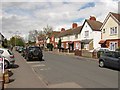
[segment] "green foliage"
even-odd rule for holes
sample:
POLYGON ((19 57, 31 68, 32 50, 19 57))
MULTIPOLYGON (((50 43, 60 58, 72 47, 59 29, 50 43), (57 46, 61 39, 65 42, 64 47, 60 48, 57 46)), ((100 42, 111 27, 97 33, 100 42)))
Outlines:
POLYGON ((16 46, 14 45, 19 46, 24 46, 25 44, 24 40, 21 38, 13 37, 11 38, 9 43, 11 44, 9 45, 16 46))
POLYGON ((17 38, 16 41, 16 46, 24 46, 25 45, 24 41, 20 38, 17 38))
POLYGON ((53 49, 53 44, 48 43, 47 46, 47 47, 51 52, 53 49))
POLYGON ((13 46, 15 46, 15 37, 11 37, 13 38, 10 38, 10 44, 13 46))
POLYGON ((59 39, 58 44, 58 49, 62 48, 61 47, 61 39, 59 39))
POLYGON ((116 51, 120 51, 120 47, 119 46, 116 50, 116 51))

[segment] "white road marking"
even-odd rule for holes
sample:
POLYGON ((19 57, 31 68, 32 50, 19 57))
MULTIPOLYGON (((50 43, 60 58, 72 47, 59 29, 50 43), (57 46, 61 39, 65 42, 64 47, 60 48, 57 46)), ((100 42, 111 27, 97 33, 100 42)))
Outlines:
POLYGON ((50 70, 50 68, 44 68, 40 69, 41 71, 46 70, 50 70))
POLYGON ((42 67, 46 65, 43 64, 39 64, 35 65, 32 65, 32 67, 42 67))
POLYGON ((83 88, 81 86, 74 82, 63 82, 65 83, 53 84, 48 86, 48 88, 83 88))
POLYGON ((27 62, 25 63, 32 64, 40 63, 40 61, 36 62, 27 62))

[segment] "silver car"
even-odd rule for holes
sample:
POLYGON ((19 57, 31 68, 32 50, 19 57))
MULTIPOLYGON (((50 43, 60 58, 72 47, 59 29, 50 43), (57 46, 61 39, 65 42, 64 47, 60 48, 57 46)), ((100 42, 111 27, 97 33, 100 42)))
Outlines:
POLYGON ((4 58, 5 56, 4 67, 6 68, 11 67, 9 66, 14 65, 15 61, 14 55, 11 50, 3 48, 0 48, 0 53, 4 58))

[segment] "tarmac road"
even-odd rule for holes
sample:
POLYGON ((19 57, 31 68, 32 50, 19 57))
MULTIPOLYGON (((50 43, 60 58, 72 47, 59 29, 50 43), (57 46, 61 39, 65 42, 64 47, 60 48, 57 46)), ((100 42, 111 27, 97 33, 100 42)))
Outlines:
POLYGON ((60 87, 67 88, 118 88, 118 72, 119 71, 106 68, 100 68, 98 65, 98 61, 96 60, 97 61, 90 59, 84 58, 80 58, 68 55, 59 55, 55 53, 44 52, 45 61, 41 62, 29 62, 27 63, 31 66, 38 76, 39 77, 45 82, 48 87, 57 88, 62 88, 60 87))

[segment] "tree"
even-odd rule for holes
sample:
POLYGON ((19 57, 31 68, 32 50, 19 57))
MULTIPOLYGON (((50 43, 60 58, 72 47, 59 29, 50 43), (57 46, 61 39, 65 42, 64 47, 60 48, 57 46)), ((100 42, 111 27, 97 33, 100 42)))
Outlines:
POLYGON ((53 30, 52 26, 47 25, 47 26, 43 28, 43 31, 47 38, 45 39, 49 38, 53 30))
POLYGON ((19 46, 24 46, 25 44, 24 40, 21 38, 16 38, 16 45, 19 46))
POLYGON ((10 44, 13 46, 15 46, 15 37, 11 37, 13 38, 10 38, 10 44))
POLYGON ((31 43, 28 44, 34 43, 35 44, 36 43, 36 39, 38 35, 39 34, 37 30, 33 30, 29 32, 29 40, 27 40, 31 43))
POLYGON ((10 45, 15 46, 24 46, 25 44, 24 40, 19 36, 15 36, 11 38, 10 41, 10 45))

